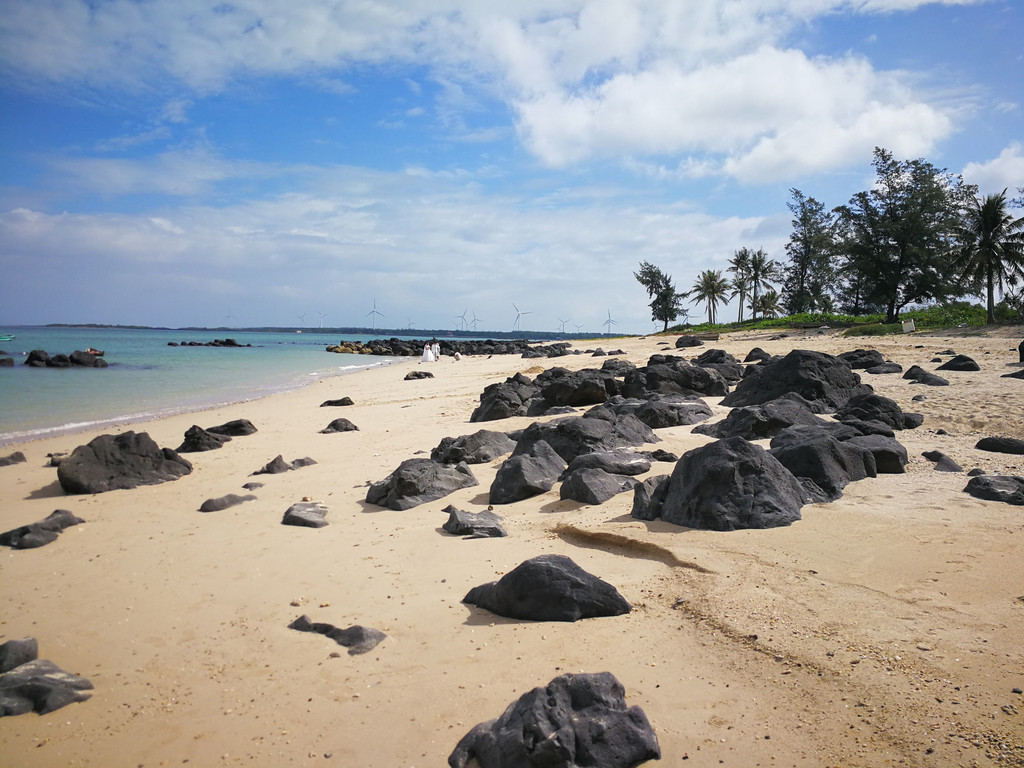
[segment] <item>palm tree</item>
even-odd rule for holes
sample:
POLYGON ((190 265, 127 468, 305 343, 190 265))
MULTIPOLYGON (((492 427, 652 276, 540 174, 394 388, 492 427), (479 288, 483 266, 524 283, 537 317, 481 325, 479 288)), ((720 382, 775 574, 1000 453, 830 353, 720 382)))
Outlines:
POLYGON ((1000 194, 987 196, 980 200, 976 195, 968 204, 962 225, 959 229, 953 263, 962 283, 978 288, 983 285, 986 291, 988 324, 995 324, 995 285, 1003 294, 1006 286, 1014 287, 1019 279, 1024 279, 1024 217, 1014 219, 1007 210, 1006 189, 1000 194))
POLYGON ((781 298, 777 291, 770 289, 757 298, 756 303, 752 303, 751 308, 755 315, 760 312, 763 317, 769 317, 773 318, 778 316, 780 312, 780 304, 781 298))
POLYGON ((712 324, 716 323, 717 305, 727 301, 730 284, 728 280, 723 277, 721 270, 706 270, 700 273, 692 288, 688 293, 694 303, 705 302, 708 315, 708 321, 712 324))
POLYGON ((783 278, 780 264, 776 261, 768 258, 763 249, 759 249, 750 255, 749 276, 751 287, 751 297, 752 319, 757 319, 758 298, 762 287, 769 287, 773 283, 780 282, 783 278))
POLYGON ((736 251, 733 258, 729 260, 729 272, 735 275, 732 282, 734 293, 730 296, 730 300, 739 296, 738 322, 742 322, 744 306, 746 301, 746 297, 751 288, 750 279, 750 261, 752 253, 748 248, 744 247, 736 251))

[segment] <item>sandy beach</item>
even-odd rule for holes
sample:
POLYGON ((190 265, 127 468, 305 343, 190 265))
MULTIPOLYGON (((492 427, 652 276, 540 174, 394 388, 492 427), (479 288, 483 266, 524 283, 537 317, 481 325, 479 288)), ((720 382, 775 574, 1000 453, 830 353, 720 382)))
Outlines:
MULTIPOLYGON (((0 468, 0 531, 31 523, 62 507, 85 519, 45 548, 18 551, 0 547, 0 642, 33 635, 43 657, 93 682, 93 697, 50 714, 0 718, 0 764, 25 768, 37 766, 443 766, 458 740, 475 724, 498 716, 516 697, 564 672, 612 672, 625 685, 627 703, 643 707, 659 739, 664 766, 1024 766, 1024 680, 1024 508, 969 497, 964 473, 938 473, 921 452, 940 449, 966 469, 1024 476, 1024 457, 975 450, 977 439, 991 435, 1024 438, 1024 381, 999 377, 1017 369, 1019 335, 909 335, 866 339, 797 331, 777 339, 764 332, 735 334, 679 354, 691 357, 713 346, 743 358, 755 345, 775 355, 799 348, 833 353, 871 347, 908 369, 950 349, 978 360, 980 373, 942 372, 950 387, 921 387, 892 374, 861 377, 906 410, 925 414, 923 426, 896 434, 911 456, 906 473, 853 482, 834 503, 806 505, 801 520, 785 528, 719 533, 631 519, 631 492, 594 507, 559 499, 558 490, 496 509, 509 531, 508 538, 465 540, 442 532, 446 505, 481 512, 501 459, 471 468, 480 485, 406 511, 391 511, 364 502, 368 484, 383 479, 405 459, 427 456, 443 437, 527 427, 531 417, 470 424, 484 387, 521 371, 531 377, 548 367, 598 368, 604 359, 583 355, 537 360, 505 356, 401 362, 244 404, 137 424, 161 446, 177 448, 187 427, 247 418, 260 430, 211 452, 187 454, 195 471, 175 482, 86 496, 65 496, 45 456, 84 444, 98 433, 77 434, 4 447, 24 452, 28 462, 0 468), (563 554, 617 587, 634 608, 628 615, 567 623, 514 621, 462 603, 467 591, 544 552, 563 554), (388 638, 368 654, 351 656, 328 638, 287 628, 301 614, 342 627, 359 624, 384 630, 388 638), (283 527, 283 511, 305 497, 326 504, 328 528, 283 527), (255 501, 205 515, 197 510, 205 499, 238 492, 250 479, 264 482, 255 501), (287 461, 309 456, 317 465, 254 479, 249 475, 279 454, 287 461), (330 420, 348 417, 360 431, 320 435, 330 420), (321 402, 347 395, 354 406, 321 409, 321 402), (414 369, 430 369, 435 378, 405 381, 414 369)), ((671 348, 676 336, 601 340, 637 365, 671 348)), ((659 430, 660 447, 679 455, 712 439, 679 427, 659 430)), ((714 398, 705 398, 720 419, 729 411, 714 398)), ((669 474, 673 465, 657 462, 649 474, 669 474)))

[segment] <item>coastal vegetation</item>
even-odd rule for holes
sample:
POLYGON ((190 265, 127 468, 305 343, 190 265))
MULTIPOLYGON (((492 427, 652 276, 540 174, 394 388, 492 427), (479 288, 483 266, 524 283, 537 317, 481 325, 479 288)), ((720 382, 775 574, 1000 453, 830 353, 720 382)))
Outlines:
MULTIPOLYGON (((977 187, 923 159, 898 160, 885 148, 874 149, 875 180, 870 189, 855 193, 848 202, 832 209, 798 189, 791 189, 792 228, 784 262, 773 259, 761 248, 737 248, 726 270, 701 270, 689 292, 670 291, 675 316, 655 315, 655 319, 670 321, 679 315, 682 298, 704 306, 707 324, 678 326, 673 330, 719 330, 733 328, 798 326, 860 327, 855 333, 881 334, 902 331, 902 321, 914 319, 917 329, 1019 322, 1024 318, 1024 219, 1010 210, 1024 206, 1024 199, 1007 199, 1007 192, 981 197, 977 187), (719 307, 738 298, 737 322, 723 325, 718 322, 719 307), (961 300, 967 297, 984 297, 984 308, 961 300), (745 310, 750 310, 750 321, 744 321, 745 310)), ((647 276, 665 273, 645 261, 636 275, 652 295, 652 312, 667 301, 669 281, 662 296, 647 276)))

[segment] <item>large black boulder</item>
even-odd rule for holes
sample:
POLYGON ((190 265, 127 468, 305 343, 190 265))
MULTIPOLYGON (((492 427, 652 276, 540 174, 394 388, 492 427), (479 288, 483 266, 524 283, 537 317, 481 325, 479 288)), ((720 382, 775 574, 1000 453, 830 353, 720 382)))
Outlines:
POLYGON ((405 510, 427 502, 441 498, 459 489, 478 485, 478 481, 464 462, 455 466, 443 465, 428 459, 413 458, 402 462, 398 468, 384 479, 371 485, 367 493, 366 502, 396 510, 405 510))
POLYGON ((535 422, 525 429, 517 441, 513 456, 530 452, 534 444, 542 441, 547 443, 567 462, 582 454, 600 450, 609 450, 622 447, 634 447, 648 443, 660 442, 660 438, 637 418, 629 414, 617 415, 606 409, 591 409, 584 417, 566 417, 545 423, 535 422))
POLYGON ((829 502, 841 497, 843 488, 850 482, 876 476, 877 472, 875 460, 871 451, 848 441, 842 443, 824 429, 816 430, 805 430, 806 438, 798 442, 786 441, 779 447, 773 446, 770 453, 799 480, 812 499, 817 502, 829 502))
POLYGON ((58 509, 40 521, 19 527, 0 534, 0 544, 16 549, 24 549, 37 548, 53 542, 65 528, 86 522, 68 510, 58 509))
POLYGON ((618 383, 612 373, 590 369, 571 371, 564 368, 557 367, 548 370, 537 376, 533 383, 538 387, 544 400, 552 406, 581 406, 601 403, 617 392, 618 383))
POLYGON ((608 473, 631 476, 642 474, 650 470, 652 461, 645 455, 626 450, 614 450, 612 451, 598 451, 577 456, 569 464, 564 476, 583 468, 600 469, 608 473))
POLYGON ((177 449, 178 453, 201 452, 220 449, 224 443, 230 441, 231 437, 211 432, 202 428, 197 425, 193 425, 185 432, 183 442, 177 449))
POLYGON ((246 419, 237 419, 222 424, 207 428, 208 432, 220 435, 225 435, 231 437, 248 436, 258 431, 253 423, 246 419))
POLYGON ((632 477, 624 475, 614 474, 598 468, 581 468, 569 473, 560 487, 560 499, 577 501, 585 504, 598 505, 603 503, 618 494, 631 490, 639 482, 632 477))
POLYGON ((865 369, 884 364, 886 359, 876 350, 857 349, 839 354, 838 357, 849 365, 854 369, 865 369))
POLYGON ((93 354, 87 351, 77 350, 69 354, 68 358, 71 365, 82 367, 104 368, 108 367, 108 363, 106 359, 99 355, 93 354))
POLYGON ((702 346, 704 342, 695 336, 689 335, 683 335, 678 338, 675 343, 675 348, 686 348, 702 346))
POLYGON ((995 436, 982 438, 976 443, 975 448, 981 450, 992 452, 1021 455, 1024 454, 1024 440, 1016 438, 995 436))
POLYGON ((478 724, 460 740, 448 760, 449 768, 465 768, 474 757, 479 768, 631 768, 651 759, 660 759, 661 753, 657 738, 643 710, 636 706, 626 707, 624 688, 610 672, 591 674, 564 674, 554 679, 546 686, 532 689, 511 704, 499 718, 478 724))
POLYGON ((701 424, 694 427, 693 432, 719 438, 730 437, 741 437, 748 440, 753 440, 772 437, 784 429, 795 424, 816 424, 822 421, 813 412, 810 404, 801 397, 795 395, 781 397, 759 405, 745 406, 732 409, 724 420, 711 424, 701 424))
POLYGON ((682 358, 670 356, 654 355, 646 367, 627 373, 622 388, 622 394, 628 397, 646 398, 650 394, 723 396, 729 391, 729 385, 720 373, 712 369, 695 365, 682 358))
POLYGON ((631 606, 612 585, 585 571, 567 556, 550 554, 536 557, 522 563, 498 580, 475 587, 468 592, 463 601, 504 617, 525 620, 575 622, 579 619, 622 615, 630 612, 631 606))
POLYGON ((971 479, 963 491, 979 499, 998 501, 1015 505, 1024 505, 1024 477, 1012 476, 978 476, 971 479))
POLYGON ((909 427, 906 416, 899 405, 892 399, 873 393, 866 393, 851 397, 848 401, 837 409, 834 417, 840 422, 866 422, 875 421, 880 422, 895 430, 902 430, 909 427))
POLYGON ((793 350, 783 358, 776 358, 748 369, 748 375, 737 384, 735 389, 722 400, 722 405, 736 407, 762 404, 790 393, 798 394, 811 404, 812 409, 817 413, 825 413, 835 411, 854 395, 870 392, 870 388, 861 383, 860 377, 843 361, 836 357, 820 352, 805 350, 793 350))
POLYGON ((693 359, 692 363, 698 366, 715 370, 728 382, 737 382, 743 377, 744 369, 739 360, 725 350, 717 349, 710 349, 693 359))
POLYGON ((65 493, 76 494, 98 493, 176 480, 192 472, 192 465, 173 450, 159 447, 148 434, 131 431, 116 435, 100 435, 86 445, 78 447, 58 465, 57 475, 60 484, 65 493))
POLYGON ((444 464, 455 464, 463 461, 469 464, 482 464, 509 453, 515 448, 516 442, 502 432, 487 430, 479 430, 478 432, 453 438, 449 437, 443 438, 439 445, 433 449, 430 456, 431 460, 444 464))
POLYGON ((711 417, 713 413, 709 405, 700 397, 688 395, 669 395, 653 394, 644 399, 631 397, 627 398, 617 395, 591 410, 606 409, 617 415, 631 414, 652 429, 657 429, 696 424, 711 417))
POLYGON ((905 468, 909 461, 908 453, 905 447, 893 438, 877 434, 856 436, 846 440, 847 443, 869 450, 874 457, 877 473, 882 474, 901 474, 906 472, 905 468))
POLYGON ((480 396, 480 404, 473 412, 470 418, 470 422, 477 422, 497 420, 519 415, 525 415, 531 401, 539 396, 539 390, 530 379, 520 372, 503 382, 488 385, 480 396))
POLYGON ((648 478, 634 487, 634 496, 631 511, 631 517, 642 520, 654 520, 661 516, 661 508, 668 489, 670 477, 669 475, 656 475, 648 478))
POLYGON ((723 531, 752 528, 768 528, 788 525, 800 519, 800 508, 805 502, 807 495, 798 480, 771 454, 755 444, 737 437, 719 440, 689 451, 680 458, 670 478, 660 510, 663 521, 692 528, 723 531))
POLYGON ((489 490, 489 504, 508 504, 538 495, 551 489, 567 465, 564 459, 543 439, 531 443, 527 452, 518 453, 505 460, 499 468, 489 490))
POLYGON ((962 372, 969 372, 980 371, 980 366, 975 360, 966 355, 959 354, 948 361, 937 367, 937 370, 946 370, 962 372))
POLYGON ((47 714, 75 702, 83 702, 92 695, 86 691, 93 689, 92 683, 86 679, 65 671, 48 660, 34 659, 19 665, 0 675, 0 717, 24 714, 33 711, 39 714, 47 714))

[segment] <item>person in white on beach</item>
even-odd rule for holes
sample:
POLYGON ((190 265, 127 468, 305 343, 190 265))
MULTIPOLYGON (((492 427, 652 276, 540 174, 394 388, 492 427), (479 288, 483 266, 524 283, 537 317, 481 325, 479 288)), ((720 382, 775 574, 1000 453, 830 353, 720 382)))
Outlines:
POLYGON ((439 343, 435 341, 432 346, 432 350, 433 356, 435 361, 439 361, 441 356, 440 347, 439 343))
POLYGON ((430 344, 426 343, 423 349, 422 362, 433 362, 435 358, 430 344))

